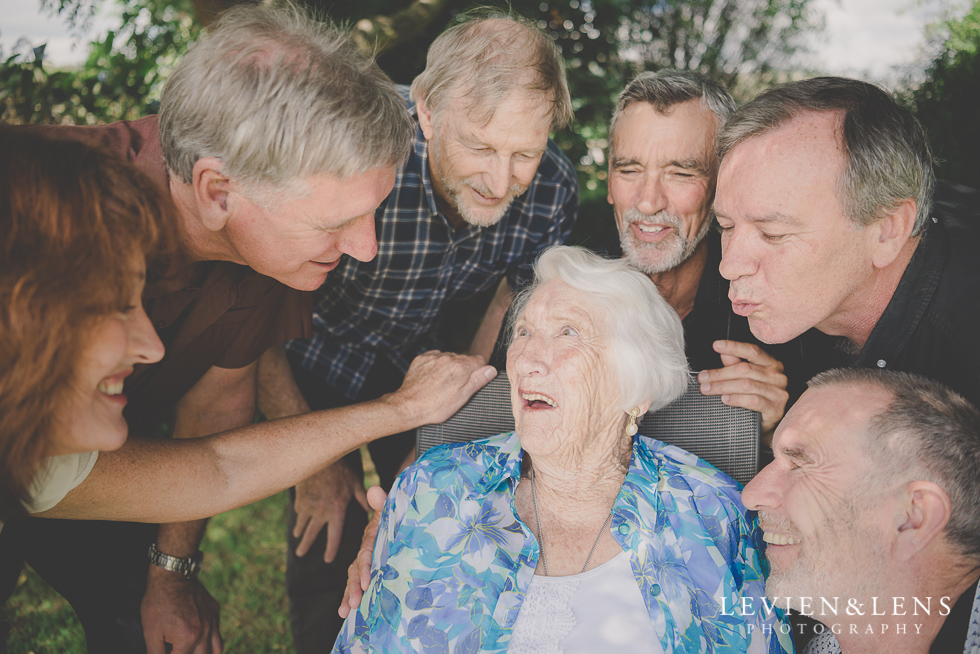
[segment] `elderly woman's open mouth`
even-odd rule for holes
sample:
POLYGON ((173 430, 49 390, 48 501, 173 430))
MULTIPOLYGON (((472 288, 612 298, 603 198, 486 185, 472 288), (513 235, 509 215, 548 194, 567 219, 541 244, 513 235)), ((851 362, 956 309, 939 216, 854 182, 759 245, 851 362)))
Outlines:
POLYGON ((334 651, 411 652, 421 651, 512 652, 721 652, 732 654, 793 651, 788 629, 780 629, 781 614, 734 615, 723 607, 739 606, 746 596, 757 605, 766 592, 754 524, 745 514, 735 481, 682 450, 637 434, 636 417, 674 401, 687 385, 688 373, 680 321, 649 278, 620 261, 607 261, 580 248, 557 247, 547 250, 536 263, 534 283, 514 300, 507 363, 516 432, 429 450, 397 480, 382 516, 370 584, 358 612, 349 616, 334 651))
POLYGON ((535 392, 519 391, 519 394, 523 401, 525 408, 532 409, 552 409, 558 406, 555 400, 544 394, 535 392))

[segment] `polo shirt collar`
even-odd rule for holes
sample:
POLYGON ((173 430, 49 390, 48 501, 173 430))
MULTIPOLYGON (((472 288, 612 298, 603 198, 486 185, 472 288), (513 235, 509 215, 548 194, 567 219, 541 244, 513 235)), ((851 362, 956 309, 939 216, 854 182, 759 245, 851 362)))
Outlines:
POLYGON ((924 315, 935 294, 949 249, 945 225, 934 215, 923 234, 894 294, 854 363, 858 367, 873 367, 886 368, 899 356, 924 315))

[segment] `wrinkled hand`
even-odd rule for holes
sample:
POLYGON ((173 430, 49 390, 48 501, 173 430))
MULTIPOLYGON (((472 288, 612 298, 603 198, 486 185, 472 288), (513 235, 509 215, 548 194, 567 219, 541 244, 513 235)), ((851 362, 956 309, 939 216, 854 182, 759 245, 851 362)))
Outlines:
POLYGON ((373 486, 367 492, 367 499, 374 513, 365 530, 359 552, 354 562, 350 566, 348 572, 348 580, 343 599, 338 611, 340 617, 346 618, 351 611, 357 609, 370 581, 370 575, 374 546, 381 519, 381 511, 384 505, 387 495, 380 486, 373 486))
POLYGON ((496 376, 496 369, 487 365, 482 357, 441 352, 434 350, 421 354, 413 360, 401 387, 389 397, 393 400, 400 402, 403 409, 418 425, 431 424, 445 421, 461 408, 472 395, 496 376))
POLYGON ((297 485, 294 507, 297 516, 293 536, 301 539, 296 548, 296 556, 305 556, 313 544, 321 530, 326 526, 327 534, 324 560, 328 563, 334 561, 340 544, 348 504, 353 496, 367 512, 368 506, 363 482, 345 462, 341 460, 311 476, 297 485))
POLYGON ((755 345, 727 340, 720 340, 713 343, 713 349, 719 353, 724 367, 719 369, 703 371, 698 375, 701 392, 706 395, 720 395, 723 402, 728 405, 742 407, 759 412, 762 416, 762 433, 765 437, 772 432, 783 416, 788 399, 787 378, 783 373, 783 364, 755 345))
POLYGON ((224 648, 220 632, 220 607, 204 586, 197 579, 187 580, 180 574, 164 570, 151 565, 146 592, 141 603, 141 614, 147 650, 147 654, 166 654, 166 643, 172 644, 172 654, 220 654, 224 648))

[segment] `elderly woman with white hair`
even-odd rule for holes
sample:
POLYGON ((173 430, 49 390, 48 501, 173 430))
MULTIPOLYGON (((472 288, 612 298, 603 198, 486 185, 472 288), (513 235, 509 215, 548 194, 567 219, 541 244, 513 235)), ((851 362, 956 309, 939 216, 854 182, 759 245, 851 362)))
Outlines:
POLYGON ((688 452, 637 434, 636 417, 670 403, 684 391, 688 374, 680 321, 649 279, 620 261, 607 261, 579 248, 560 246, 549 249, 537 260, 535 282, 516 299, 507 364, 517 431, 478 441, 431 449, 400 476, 383 510, 369 585, 357 612, 348 615, 334 652, 603 652, 793 652, 788 625, 780 613, 763 609, 764 575, 757 524, 746 516, 735 481, 688 452))

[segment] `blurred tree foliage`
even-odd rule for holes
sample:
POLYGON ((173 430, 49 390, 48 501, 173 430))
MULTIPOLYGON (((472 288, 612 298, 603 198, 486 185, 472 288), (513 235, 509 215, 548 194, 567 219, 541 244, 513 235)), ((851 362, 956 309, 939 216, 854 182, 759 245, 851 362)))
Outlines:
MULTIPOLYGON (((785 68, 807 32, 822 28, 822 17, 813 13, 811 0, 509 0, 490 0, 484 3, 508 8, 531 19, 552 36, 565 56, 576 115, 572 126, 555 137, 580 170, 584 218, 604 216, 606 127, 619 91, 638 72, 669 67, 697 70, 723 81, 743 100, 773 82, 778 71, 785 68)), ((5 121, 95 123, 137 116, 152 111, 168 67, 194 37, 198 29, 225 8, 242 0, 108 0, 122 8, 122 27, 92 45, 91 55, 79 71, 51 71, 43 63, 43 48, 13 53, 0 62, 0 110, 5 121)), ((473 0, 304 0, 316 13, 351 26, 361 47, 377 53, 380 66, 398 83, 408 84, 423 68, 428 45, 458 13, 474 5, 473 0)), ((42 0, 46 9, 57 11, 75 24, 83 22, 106 0, 42 0)))
MULTIPOLYGON (((76 70, 51 70, 44 62, 44 46, 21 45, 12 54, 0 53, 0 120, 17 123, 57 123, 94 124, 140 117, 155 110, 160 88, 169 67, 197 35, 199 28, 190 0, 114 0, 120 14, 120 26, 90 44, 87 60, 76 70)), ((44 0, 42 7, 63 14, 72 25, 81 28, 101 5, 101 0, 44 0)))
POLYGON ((976 2, 963 19, 943 22, 937 31, 944 36, 940 52, 926 71, 926 80, 911 91, 906 92, 903 98, 927 131, 937 162, 937 175, 946 179, 980 189, 980 162, 976 154, 980 149, 980 53, 980 2, 976 2))

